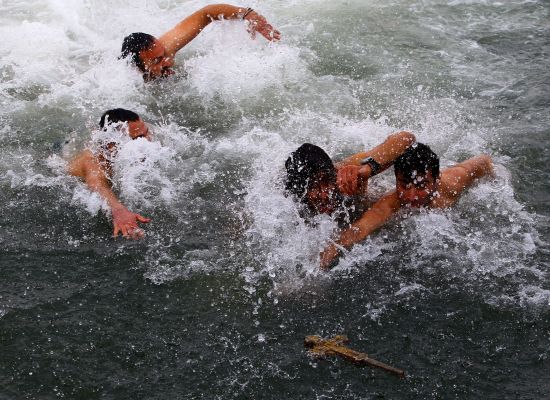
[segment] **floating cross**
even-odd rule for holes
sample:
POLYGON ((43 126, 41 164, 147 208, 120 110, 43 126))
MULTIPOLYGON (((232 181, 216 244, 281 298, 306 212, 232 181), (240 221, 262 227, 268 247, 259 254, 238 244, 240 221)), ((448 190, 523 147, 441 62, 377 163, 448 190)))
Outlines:
POLYGON ((405 371, 395 368, 369 357, 368 354, 359 352, 348 348, 344 345, 349 341, 347 337, 343 335, 338 335, 330 339, 324 339, 321 337, 316 335, 306 336, 304 343, 305 347, 309 349, 309 353, 315 356, 322 357, 336 355, 341 357, 348 361, 360 366, 368 365, 374 367, 376 367, 395 374, 401 377, 405 377, 405 371))

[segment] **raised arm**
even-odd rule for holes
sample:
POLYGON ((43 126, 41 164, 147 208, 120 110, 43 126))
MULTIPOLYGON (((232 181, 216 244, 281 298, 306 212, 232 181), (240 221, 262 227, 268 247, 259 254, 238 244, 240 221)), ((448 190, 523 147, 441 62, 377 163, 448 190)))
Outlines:
POLYGON ((383 143, 368 151, 357 153, 347 158, 336 164, 338 172, 337 179, 337 183, 341 192, 348 195, 355 195, 367 191, 367 179, 383 171, 393 164, 393 162, 407 150, 416 140, 415 136, 411 133, 406 131, 402 131, 390 135, 383 143), (362 161, 372 159, 363 165, 362 161), (372 168, 378 164, 380 168, 372 168))
POLYGON ((104 169, 93 155, 91 151, 87 150, 80 154, 70 162, 68 170, 71 175, 81 178, 86 184, 90 190, 99 194, 107 203, 111 209, 113 221, 113 236, 116 237, 120 233, 127 238, 137 239, 143 237, 144 231, 138 227, 137 222, 146 223, 150 221, 150 219, 129 211, 118 199, 112 190, 110 182, 104 169))
POLYGON ((161 36, 159 40, 165 47, 167 57, 172 57, 182 48, 192 40, 209 24, 214 20, 229 19, 246 19, 249 23, 249 30, 253 35, 256 31, 261 34, 268 40, 280 40, 280 32, 276 30, 268 23, 264 17, 253 10, 243 7, 238 7, 226 4, 213 4, 202 8, 183 20, 170 30, 161 36))
POLYGON ((321 269, 327 270, 331 268, 339 257, 341 247, 348 249, 357 243, 365 239, 369 235, 385 224, 400 208, 400 203, 396 192, 392 192, 382 198, 373 205, 369 210, 365 212, 361 218, 354 223, 347 229, 341 232, 337 239, 323 250, 320 255, 320 265, 321 269))
MULTIPOLYGON (((391 135, 381 144, 368 151, 357 153, 339 162, 337 166, 353 165, 360 166, 362 160, 371 157, 381 166, 380 172, 392 165, 394 161, 406 151, 416 140, 415 136, 411 133, 406 131, 401 131, 391 135)), ((367 165, 365 165, 367 171, 373 170, 367 165)))
POLYGON ((487 175, 493 175, 493 166, 491 157, 487 155, 480 155, 462 162, 446 169, 442 173, 444 180, 444 182, 450 195, 456 198, 467 188, 477 180, 487 175))

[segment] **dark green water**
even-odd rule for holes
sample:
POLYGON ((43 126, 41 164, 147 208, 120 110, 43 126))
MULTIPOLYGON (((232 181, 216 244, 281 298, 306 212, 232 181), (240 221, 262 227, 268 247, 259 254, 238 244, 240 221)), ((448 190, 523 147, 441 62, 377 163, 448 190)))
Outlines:
MULTIPOLYGON (((550 392, 549 172, 550 94, 550 4, 546 1, 444 1, 338 2, 305 1, 254 3, 283 33, 285 39, 276 46, 249 40, 241 24, 224 23, 210 28, 178 57, 178 76, 166 82, 145 86, 130 68, 115 60, 122 36, 137 29, 159 34, 203 4, 155 1, 66 4, 51 0, 0 2, 0 61, 0 399, 379 399, 546 399, 550 392), (444 166, 483 152, 493 155, 498 176, 473 187, 451 211, 404 215, 357 247, 329 275, 317 274, 316 256, 333 229, 332 221, 320 219, 317 228, 306 227, 281 189, 282 166, 289 153, 305 140, 322 146, 335 158, 375 145, 397 129, 409 129, 441 155, 444 166), (115 241, 99 200, 63 171, 64 159, 85 146, 102 111, 117 106, 134 109, 153 125, 157 142, 124 147, 115 175, 116 189, 130 208, 153 219, 142 242, 115 241), (408 372, 401 380, 377 370, 358 368, 339 359, 314 360, 304 352, 303 338, 308 335, 348 334, 354 348, 408 372), (60 153, 53 144, 66 139, 73 141, 60 153)), ((394 178, 388 173, 371 183, 374 196, 392 188, 394 178)))

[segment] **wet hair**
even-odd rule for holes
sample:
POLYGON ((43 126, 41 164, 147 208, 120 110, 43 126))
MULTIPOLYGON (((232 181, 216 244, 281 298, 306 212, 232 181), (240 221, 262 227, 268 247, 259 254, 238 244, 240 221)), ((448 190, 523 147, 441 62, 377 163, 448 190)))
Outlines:
POLYGON ((139 120, 139 115, 131 111, 125 109, 119 108, 115 108, 117 109, 112 109, 105 112, 101 117, 99 123, 99 128, 104 129, 108 125, 115 123, 135 121, 139 120))
POLYGON ((426 176, 429 171, 434 179, 438 178, 440 173, 439 164, 439 158, 427 145, 420 143, 415 143, 404 152, 401 156, 397 158, 394 164, 395 173, 401 176, 405 184, 414 183, 416 176, 426 176))
POLYGON ((140 52, 147 49, 151 48, 156 40, 154 36, 141 32, 137 32, 129 35, 124 38, 121 51, 121 58, 126 58, 130 56, 132 63, 136 65, 142 72, 146 72, 144 64, 140 57, 140 52))
POLYGON ((286 183, 285 187, 287 192, 294 195, 303 202, 307 204, 307 199, 305 195, 313 183, 321 182, 327 182, 336 183, 336 169, 332 161, 326 152, 318 146, 309 143, 305 143, 292 153, 286 161, 285 165, 287 172, 286 183))

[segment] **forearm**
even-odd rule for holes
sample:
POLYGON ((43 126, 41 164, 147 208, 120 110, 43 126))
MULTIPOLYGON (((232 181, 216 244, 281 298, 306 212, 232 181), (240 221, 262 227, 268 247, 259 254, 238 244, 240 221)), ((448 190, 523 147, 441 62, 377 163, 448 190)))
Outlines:
POLYGON ((351 156, 342 161, 339 165, 361 165, 361 163, 365 158, 372 157, 380 166, 380 171, 372 171, 371 167, 367 165, 365 166, 363 174, 370 176, 374 175, 374 172, 378 173, 386 169, 393 164, 395 160, 405 152, 416 140, 415 136, 411 133, 406 131, 401 131, 391 135, 381 144, 368 151, 358 153, 351 156))
POLYGON ((355 244, 361 242, 384 225, 391 215, 376 209, 372 209, 365 220, 361 220, 354 224, 349 228, 345 230, 341 233, 336 241, 337 244, 347 249, 351 248, 355 244))
POLYGON ((341 247, 348 249, 365 239, 372 233, 384 225, 399 208, 399 203, 396 192, 393 192, 380 200, 357 221, 350 228, 343 231, 335 241, 324 249, 320 255, 320 265, 321 269, 327 270, 331 268, 341 254, 341 247))
POLYGON ((86 176, 85 181, 88 188, 92 191, 98 193, 101 198, 106 202, 111 209, 126 208, 119 200, 115 194, 112 190, 109 182, 106 177, 99 177, 92 174, 86 176))
POLYGON ((162 35, 159 39, 164 45, 168 56, 172 56, 191 41, 207 26, 214 20, 229 19, 236 19, 241 18, 247 13, 247 8, 243 7, 237 7, 226 4, 215 4, 206 6, 187 17, 169 31, 162 35))
POLYGON ((371 234, 381 227, 397 212, 400 207, 398 198, 396 193, 392 192, 382 198, 373 205, 369 210, 364 213, 362 217, 341 233, 335 242, 339 245, 348 248, 365 239, 371 234))
POLYGON ((207 18, 215 20, 226 19, 242 19, 247 13, 249 9, 246 7, 240 7, 234 6, 227 4, 216 4, 207 6, 202 9, 207 18))
POLYGON ((124 207, 113 192, 111 188, 111 184, 108 178, 108 173, 99 161, 96 156, 93 155, 91 151, 87 150, 82 152, 69 163, 68 168, 68 172, 72 175, 82 180, 90 190, 99 194, 111 208, 124 207))
POLYGON ((401 131, 391 135, 381 144, 377 146, 367 153, 367 157, 371 157, 381 165, 382 169, 387 168, 393 164, 397 158, 401 156, 416 140, 415 136, 411 133, 406 131, 401 131))

